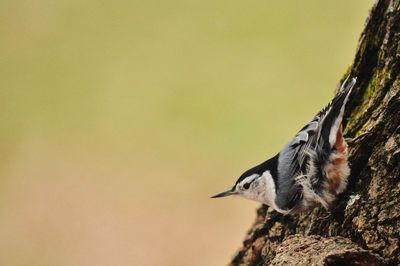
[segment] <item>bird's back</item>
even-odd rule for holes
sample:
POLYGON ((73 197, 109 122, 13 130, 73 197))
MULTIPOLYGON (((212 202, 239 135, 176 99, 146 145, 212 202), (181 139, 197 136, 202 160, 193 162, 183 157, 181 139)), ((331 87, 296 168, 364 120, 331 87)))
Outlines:
POLYGON ((298 133, 279 153, 276 186, 276 195, 275 203, 282 210, 286 210, 307 208, 313 202, 319 202, 326 207, 334 199, 335 195, 339 193, 344 189, 349 173, 347 162, 347 146, 341 131, 341 127, 345 105, 351 92, 356 80, 352 79, 344 84, 334 99, 324 108, 305 126, 298 133))

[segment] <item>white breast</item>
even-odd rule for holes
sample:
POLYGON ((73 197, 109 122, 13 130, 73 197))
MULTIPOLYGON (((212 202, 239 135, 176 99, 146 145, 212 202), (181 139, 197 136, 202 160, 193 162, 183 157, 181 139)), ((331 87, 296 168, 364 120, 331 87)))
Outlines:
POLYGON ((271 207, 277 211, 281 213, 286 214, 289 212, 281 209, 275 204, 276 192, 275 184, 271 174, 268 170, 264 172, 259 180, 261 181, 259 182, 263 182, 263 186, 259 186, 260 188, 263 187, 263 191, 259 193, 258 192, 258 197, 257 201, 261 202, 271 207))

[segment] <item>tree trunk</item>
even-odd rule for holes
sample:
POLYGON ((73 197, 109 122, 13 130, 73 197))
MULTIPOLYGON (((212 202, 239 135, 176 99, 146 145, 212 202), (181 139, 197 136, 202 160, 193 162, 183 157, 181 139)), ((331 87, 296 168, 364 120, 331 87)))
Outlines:
POLYGON ((353 139, 349 147, 349 160, 351 168, 351 174, 346 192, 340 195, 329 212, 319 208, 297 216, 284 216, 262 205, 258 210, 256 221, 248 233, 241 248, 233 259, 230 265, 380 265, 384 264, 400 265, 400 84, 400 0, 378 0, 373 7, 360 39, 353 65, 348 70, 344 77, 357 77, 357 83, 346 108, 344 127, 345 136, 353 139))

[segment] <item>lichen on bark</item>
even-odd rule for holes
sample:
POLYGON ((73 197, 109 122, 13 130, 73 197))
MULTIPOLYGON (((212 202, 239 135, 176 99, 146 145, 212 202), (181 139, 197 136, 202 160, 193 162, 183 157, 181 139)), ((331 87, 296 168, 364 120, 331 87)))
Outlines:
MULTIPOLYGON (((317 208, 297 216, 284 216, 263 206, 258 209, 256 221, 249 231, 240 249, 232 260, 230 265, 268 265, 272 262, 276 264, 279 256, 283 257, 281 242, 286 241, 296 234, 306 238, 317 236, 328 240, 340 237, 382 260, 379 264, 400 265, 400 122, 400 0, 378 0, 372 8, 361 35, 353 64, 347 71, 343 78, 350 76, 358 78, 357 85, 346 108, 344 127, 345 137, 356 138, 349 148, 349 160, 351 167, 351 174, 346 192, 340 195, 330 212, 317 208)), ((288 252, 292 252, 290 245, 284 247, 288 252)), ((350 255, 346 261, 352 260, 350 255)))

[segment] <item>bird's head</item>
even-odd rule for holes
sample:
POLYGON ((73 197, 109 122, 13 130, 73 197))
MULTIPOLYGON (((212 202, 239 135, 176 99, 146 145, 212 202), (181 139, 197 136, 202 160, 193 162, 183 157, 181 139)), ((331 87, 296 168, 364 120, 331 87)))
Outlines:
POLYGON ((263 203, 271 206, 275 203, 273 201, 275 197, 275 189, 274 178, 271 173, 275 173, 276 166, 277 156, 274 157, 267 161, 248 170, 241 175, 233 187, 223 192, 214 195, 210 198, 217 198, 229 196, 234 195, 238 195, 248 199, 263 203))
POLYGON ((256 173, 251 174, 245 173, 239 178, 233 187, 225 191, 212 196, 211 198, 217 198, 229 196, 234 195, 238 195, 244 197, 244 198, 262 202, 262 196, 265 192, 265 184, 263 176, 256 173))

